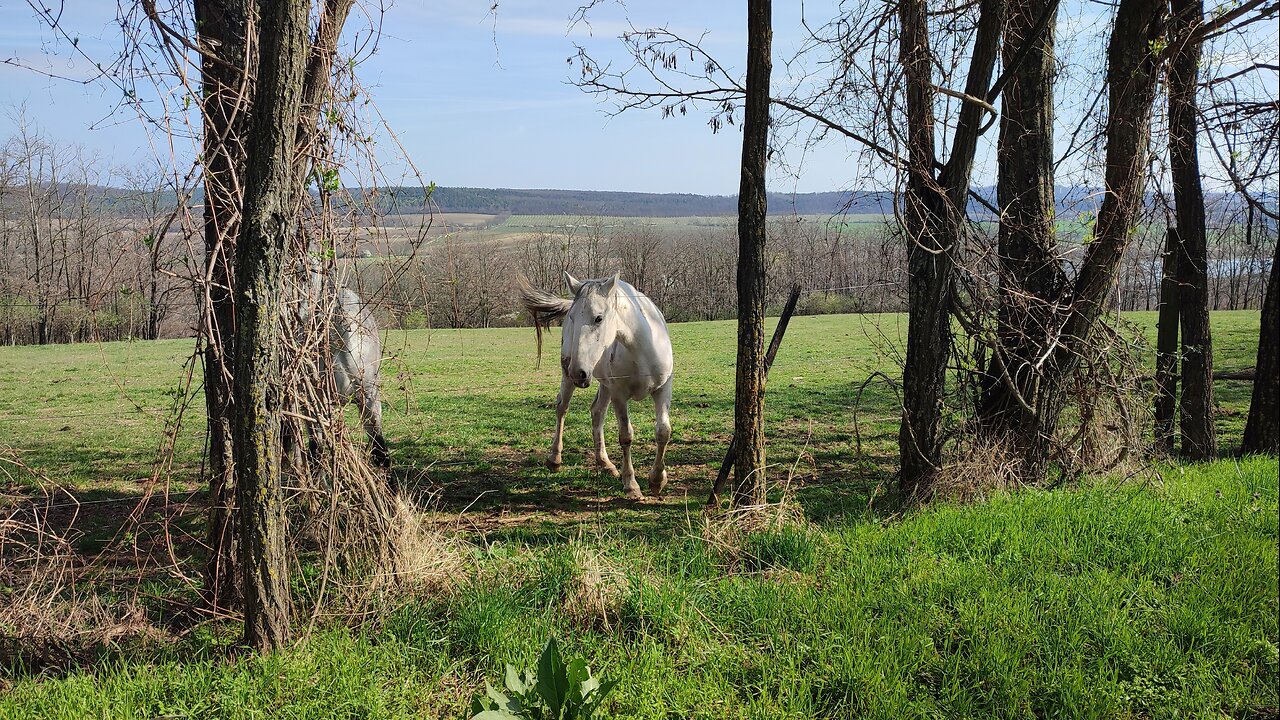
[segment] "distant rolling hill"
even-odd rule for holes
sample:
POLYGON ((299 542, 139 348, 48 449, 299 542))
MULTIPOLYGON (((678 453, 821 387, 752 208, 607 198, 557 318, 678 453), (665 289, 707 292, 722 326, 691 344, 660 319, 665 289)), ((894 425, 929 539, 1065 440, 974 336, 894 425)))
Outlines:
MULTIPOLYGON (((579 215, 617 217, 682 217, 734 215, 737 211, 737 196, 539 189, 499 189, 436 187, 431 196, 432 203, 445 212, 529 215, 579 215)), ((876 192, 823 192, 790 194, 769 193, 769 208, 772 213, 832 215, 844 212, 856 214, 880 214, 892 212, 892 194, 876 192)), ((421 212, 423 205, 422 188, 401 187, 390 190, 399 212, 421 212)))
MULTIPOLYGON (((430 193, 433 206, 444 212, 525 215, 576 215, 614 217, 683 217, 736 215, 738 196, 577 190, 438 187, 430 193)), ((840 191, 809 193, 769 193, 768 205, 771 214, 830 215, 842 214, 889 215, 893 213, 893 193, 874 191, 840 191)), ((1056 187, 1058 217, 1072 217, 1081 212, 1096 212, 1102 193, 1095 189, 1079 187, 1056 187)), ((420 213, 425 211, 423 189, 418 187, 398 187, 380 190, 379 197, 385 213, 420 213)), ((968 209, 973 218, 990 219, 991 213, 981 202, 971 198, 968 209)), ((994 186, 974 187, 974 193, 993 206, 997 198, 994 186)))
MULTIPOLYGON (((479 188, 435 186, 430 192, 430 207, 426 201, 427 191, 417 186, 381 187, 372 197, 380 215, 421 214, 437 210, 450 213, 473 213, 493 215, 567 215, 613 217, 687 217, 732 216, 737 214, 737 195, 709 195, 580 190, 479 188)), ((860 190, 810 193, 768 193, 770 214, 829 215, 892 215, 893 193, 860 190)), ((98 186, 64 186, 71 189, 80 188, 103 209, 123 215, 137 214, 149 193, 144 190, 98 186)), ((1083 213, 1097 213, 1104 193, 1101 189, 1078 186, 1056 186, 1056 218, 1069 219, 1083 213)), ((1206 203, 1211 220, 1224 223, 1239 222, 1246 208, 1243 198, 1233 193, 1206 192, 1206 203)), ((987 221, 995 219, 984 203, 971 197, 968 209, 971 219, 987 221)), ((972 192, 989 206, 996 203, 996 189, 991 186, 975 186, 972 192)), ((159 207, 173 206, 179 198, 171 191, 159 191, 159 207)), ((204 201, 200 187, 187 198, 188 206, 198 206, 204 201)), ((1267 193, 1258 200, 1273 211, 1280 199, 1267 193)), ((1274 232, 1275 223, 1259 214, 1264 232, 1274 232)), ((364 196, 359 188, 347 188, 357 202, 364 196)), ((1158 207, 1158 198, 1151 194, 1146 201, 1150 207, 1158 207)), ((9 196, 22 186, 14 186, 9 196)), ((5 197, 0 202, 15 202, 5 197)))

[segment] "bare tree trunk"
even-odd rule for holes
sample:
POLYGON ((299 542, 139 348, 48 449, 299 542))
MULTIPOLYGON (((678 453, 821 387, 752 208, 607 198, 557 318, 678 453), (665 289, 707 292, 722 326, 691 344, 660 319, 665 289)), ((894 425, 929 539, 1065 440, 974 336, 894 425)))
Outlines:
POLYGON ((1259 343, 1255 371, 1255 378, 1249 414, 1243 439, 1242 450, 1247 453, 1265 453, 1280 456, 1280 242, 1277 242, 1261 313, 1259 343))
POLYGON ((737 266, 738 328, 735 397, 735 437, 736 447, 734 505, 744 505, 763 502, 765 498, 765 440, 763 426, 763 407, 765 378, 764 335, 766 259, 765 254, 767 209, 766 188, 770 93, 772 25, 771 20, 771 0, 748 0, 747 82, 743 123, 743 142, 739 204, 739 253, 737 266))
POLYGON ((289 642, 291 620, 283 495, 281 485, 281 369, 279 363, 279 339, 282 318, 281 269, 287 243, 294 232, 302 190, 294 165, 308 48, 308 1, 280 0, 264 5, 258 33, 260 53, 248 141, 243 223, 236 251, 236 341, 233 428, 237 491, 237 514, 244 582, 245 643, 266 652, 289 642))
POLYGON ((245 140, 252 87, 253 57, 248 32, 257 13, 251 0, 195 0, 195 12, 198 41, 207 54, 202 57, 204 183, 204 232, 207 281, 203 287, 201 332, 204 344, 204 381, 207 415, 209 506, 204 601, 213 610, 226 610, 238 605, 240 597, 232 523, 235 493, 230 410, 234 348, 233 257, 241 216, 241 185, 244 180, 245 140))
POLYGON ((1066 283, 1058 258, 1054 228, 1055 206, 1053 142, 1056 0, 1012 0, 1002 52, 1008 75, 1002 98, 997 193, 1001 216, 998 239, 999 295, 996 342, 984 380, 978 415, 987 436, 1007 444, 1023 462, 1021 476, 1033 483, 1043 476, 1051 439, 1042 423, 1040 376, 1044 368, 1039 362, 1054 337, 1054 321, 1066 283))
POLYGON ((904 67, 906 91, 908 159, 906 195, 903 200, 903 223, 908 245, 908 305, 909 321, 903 383, 903 413, 899 436, 901 463, 899 482, 903 497, 917 496, 927 491, 941 462, 939 437, 946 362, 950 348, 949 307, 952 260, 943 238, 939 220, 946 211, 944 197, 932 174, 936 163, 933 107, 936 95, 932 78, 926 2, 922 0, 902 0, 899 4, 901 31, 900 59, 904 67))
MULTIPOLYGON (((946 366, 951 347, 950 309, 954 253, 965 232, 965 212, 976 145, 982 130, 982 105, 969 101, 962 107, 949 160, 936 180, 934 89, 926 3, 921 0, 906 0, 899 4, 901 31, 900 59, 905 69, 908 145, 907 189, 903 202, 903 229, 907 236, 909 324, 903 382, 903 412, 899 436, 900 464, 899 487, 904 497, 923 497, 929 492, 941 459, 940 429, 946 366)), ((987 97, 1005 13, 1004 0, 984 0, 965 91, 971 98, 987 97)))
POLYGON ((1183 455, 1193 460, 1207 460, 1217 456, 1216 434, 1213 416, 1212 344, 1208 305, 1207 247, 1205 224, 1205 211, 1198 156, 1198 121, 1196 96, 1201 47, 1197 31, 1203 17, 1203 0, 1173 0, 1170 33, 1172 44, 1169 73, 1169 139, 1170 165, 1177 220, 1179 302, 1181 325, 1181 375, 1180 424, 1183 455))
POLYGON ((1073 287, 1067 315, 1041 388, 1045 395, 1041 413, 1041 427, 1051 437, 1066 401, 1065 389, 1090 341, 1094 325, 1114 286, 1119 265, 1132 236, 1132 229, 1143 201, 1152 111, 1159 71, 1159 57, 1153 52, 1164 32, 1166 6, 1163 0, 1120 0, 1108 47, 1107 76, 1109 102, 1106 135, 1105 195, 1098 214, 1094 241, 1089 244, 1073 287))
POLYGON ((317 21, 315 35, 307 62, 296 141, 298 150, 294 160, 294 169, 299 183, 305 186, 305 174, 310 171, 314 153, 310 151, 315 139, 321 107, 330 88, 331 69, 336 52, 338 40, 355 0, 324 0, 317 21))
POLYGON ((1162 275, 1159 300, 1155 386, 1156 396, 1154 412, 1155 416, 1155 441, 1157 450, 1162 454, 1172 455, 1175 445, 1175 417, 1177 405, 1178 361, 1179 289, 1177 279, 1178 252, 1175 227, 1167 229, 1165 250, 1162 256, 1162 275))

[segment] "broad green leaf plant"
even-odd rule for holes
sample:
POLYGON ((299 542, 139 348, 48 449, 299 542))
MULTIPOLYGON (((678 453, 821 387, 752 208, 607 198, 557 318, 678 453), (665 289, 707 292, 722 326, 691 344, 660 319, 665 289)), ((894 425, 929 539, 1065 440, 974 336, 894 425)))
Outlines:
POLYGON ((507 665, 504 679, 505 691, 501 691, 486 682, 486 692, 472 700, 472 720, 589 720, 596 717, 602 703, 618 682, 612 680, 601 681, 593 676, 582 657, 576 657, 566 662, 560 653, 555 638, 550 638, 545 646, 538 661, 536 674, 527 668, 522 674, 513 665, 507 665))

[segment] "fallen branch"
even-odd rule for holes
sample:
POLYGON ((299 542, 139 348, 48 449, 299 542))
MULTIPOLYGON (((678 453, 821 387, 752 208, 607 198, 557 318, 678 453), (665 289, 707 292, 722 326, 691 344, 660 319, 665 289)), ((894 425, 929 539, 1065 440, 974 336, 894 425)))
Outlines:
POLYGON ((1246 368, 1246 369, 1234 371, 1217 371, 1212 374, 1215 381, 1220 380, 1225 380, 1254 381, 1256 373, 1255 368, 1246 368))

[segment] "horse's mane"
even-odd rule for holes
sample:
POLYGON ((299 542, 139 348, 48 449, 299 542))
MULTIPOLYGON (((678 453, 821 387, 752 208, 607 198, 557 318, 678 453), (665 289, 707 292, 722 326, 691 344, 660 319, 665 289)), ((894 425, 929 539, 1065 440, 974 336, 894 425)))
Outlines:
POLYGON ((563 298, 525 284, 521 289, 521 299, 524 306, 531 316, 534 322, 539 368, 542 354, 542 331, 550 328, 552 323, 563 318, 572 306, 573 300, 563 298))

